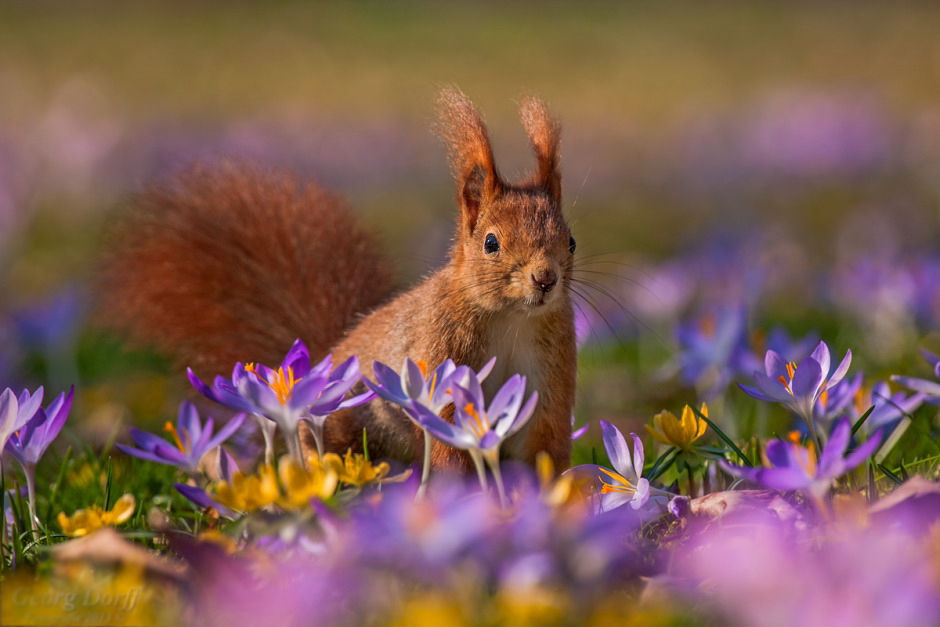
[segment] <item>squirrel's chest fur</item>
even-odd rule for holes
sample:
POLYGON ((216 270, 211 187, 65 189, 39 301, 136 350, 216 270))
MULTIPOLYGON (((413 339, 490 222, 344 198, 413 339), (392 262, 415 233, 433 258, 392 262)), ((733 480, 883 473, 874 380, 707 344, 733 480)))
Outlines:
POLYGON ((532 317, 522 314, 497 314, 482 334, 481 347, 484 356, 495 356, 497 359, 492 373, 484 383, 484 387, 487 397, 491 397, 508 378, 515 374, 526 376, 528 392, 541 389, 544 378, 542 371, 546 364, 539 354, 542 344, 538 335, 540 326, 532 317))

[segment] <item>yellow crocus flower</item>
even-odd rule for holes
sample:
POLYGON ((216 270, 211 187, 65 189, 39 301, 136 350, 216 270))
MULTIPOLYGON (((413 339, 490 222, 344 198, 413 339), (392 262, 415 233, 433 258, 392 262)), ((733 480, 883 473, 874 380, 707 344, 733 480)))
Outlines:
POLYGON ((231 509, 244 512, 254 511, 273 504, 277 501, 280 495, 275 469, 269 465, 262 465, 256 475, 246 475, 242 473, 235 473, 229 482, 221 481, 215 483, 213 490, 215 500, 231 509))
POLYGON ((282 507, 293 509, 308 507, 312 498, 327 499, 335 493, 338 483, 338 475, 333 469, 320 462, 319 458, 314 455, 308 458, 307 467, 302 467, 286 457, 281 460, 278 471, 283 491, 283 495, 279 502, 282 507))
MULTIPOLYGON (((702 436, 707 429, 707 423, 699 417, 695 413, 689 405, 685 405, 681 413, 681 418, 677 418, 674 413, 664 410, 653 417, 653 427, 646 425, 646 429, 657 441, 689 451, 693 442, 702 436)), ((703 416, 708 417, 708 406, 703 402, 700 411, 703 416)))
POLYGON ((306 468, 301 466, 286 456, 280 460, 277 469, 270 465, 262 465, 255 475, 234 474, 230 481, 219 481, 214 484, 211 491, 216 501, 234 510, 242 512, 251 512, 273 505, 277 505, 285 509, 297 509, 307 507, 313 498, 325 499, 333 495, 338 484, 338 477, 336 472, 322 463, 316 455, 309 457, 306 468))
POLYGON ((323 465, 333 470, 336 474, 340 482, 358 487, 371 482, 380 482, 391 471, 388 463, 384 462, 374 465, 361 454, 354 454, 350 448, 342 458, 334 453, 327 453, 323 459, 323 465))
POLYGON ((130 519, 136 509, 136 502, 133 494, 126 494, 117 500, 111 510, 105 510, 99 506, 95 506, 75 511, 71 517, 60 511, 57 519, 59 524, 65 534, 74 537, 86 536, 105 526, 116 526, 130 519))

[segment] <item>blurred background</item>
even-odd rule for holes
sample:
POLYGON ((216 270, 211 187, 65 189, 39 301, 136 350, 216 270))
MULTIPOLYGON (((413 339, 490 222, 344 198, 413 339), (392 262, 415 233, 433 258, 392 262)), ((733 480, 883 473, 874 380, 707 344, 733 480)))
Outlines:
POLYGON ((435 94, 443 84, 458 84, 485 113, 502 172, 523 174, 533 163, 514 108, 519 95, 542 95, 563 122, 564 201, 578 242, 580 332, 582 344, 577 424, 603 417, 634 429, 663 407, 678 413, 681 403, 708 400, 724 425, 739 436, 768 419, 730 383, 748 378, 768 345, 800 358, 822 336, 839 356, 853 348, 856 365, 875 381, 893 372, 928 373, 915 356, 918 345, 931 345, 940 312, 940 5, 933 3, 511 3, 268 3, 4 2, 0 15, 0 386, 47 384, 53 394, 76 382, 81 430, 105 443, 124 433, 126 423, 166 420, 186 393, 185 382, 158 355, 130 350, 89 323, 102 230, 136 192, 197 160, 236 156, 287 168, 340 192, 379 233, 401 282, 413 282, 444 259, 456 209, 444 149, 432 134, 435 94))

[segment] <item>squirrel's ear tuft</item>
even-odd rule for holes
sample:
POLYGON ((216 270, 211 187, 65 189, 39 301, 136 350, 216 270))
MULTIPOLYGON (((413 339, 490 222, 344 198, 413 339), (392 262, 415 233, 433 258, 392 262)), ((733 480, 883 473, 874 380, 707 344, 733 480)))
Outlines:
POLYGON ((447 87, 442 90, 438 98, 439 118, 438 133, 448 145, 451 168, 456 179, 461 210, 468 232, 473 232, 483 200, 498 195, 502 184, 496 169, 486 128, 481 116, 469 99, 456 87, 447 87))
POLYGON ((558 165, 558 158, 560 139, 560 123, 553 118, 546 105, 541 99, 529 96, 523 99, 520 106, 520 112, 521 120, 537 157, 538 167, 535 184, 544 187, 554 198, 560 202, 561 196, 561 183, 558 165))

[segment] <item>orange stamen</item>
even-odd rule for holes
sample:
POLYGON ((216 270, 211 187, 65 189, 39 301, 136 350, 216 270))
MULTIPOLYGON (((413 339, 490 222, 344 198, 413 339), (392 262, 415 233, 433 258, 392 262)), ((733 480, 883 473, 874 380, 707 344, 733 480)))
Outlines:
MULTIPOLYGON (((165 431, 171 434, 177 447, 180 451, 185 452, 186 449, 178 431, 175 426, 169 421, 167 421, 164 426, 164 431, 165 431)), ((187 446, 188 444, 188 433, 184 430, 184 434, 186 441, 187 446)))
POLYGON ((489 428, 489 425, 485 418, 482 419, 476 410, 474 404, 472 402, 465 404, 464 412, 468 414, 473 418, 476 425, 476 434, 479 438, 483 436, 489 428))
POLYGON ((635 489, 631 483, 626 478, 619 474, 602 467, 598 469, 620 483, 618 484, 608 483, 603 478, 599 478, 602 484, 601 493, 606 494, 612 492, 616 492, 630 494, 634 493, 635 489))

